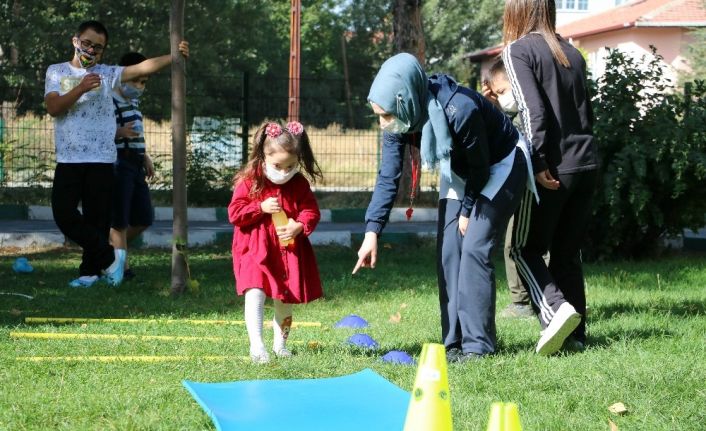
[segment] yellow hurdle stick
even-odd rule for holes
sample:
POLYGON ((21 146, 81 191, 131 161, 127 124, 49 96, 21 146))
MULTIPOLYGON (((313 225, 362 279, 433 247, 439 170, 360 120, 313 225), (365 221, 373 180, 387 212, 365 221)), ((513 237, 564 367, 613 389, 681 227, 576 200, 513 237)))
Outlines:
POLYGON ((143 362, 150 363, 197 360, 215 361, 234 360, 250 360, 250 358, 245 356, 28 356, 26 357, 16 357, 17 361, 38 362, 58 361, 65 362, 103 362, 107 363, 118 362, 143 362))
MULTIPOLYGON (((239 320, 210 320, 188 319, 146 319, 124 318, 68 318, 46 317, 25 317, 25 323, 131 323, 176 323, 201 324, 239 325, 244 325, 246 322, 239 320)), ((294 321, 291 327, 320 327, 322 322, 310 322, 302 321, 300 322, 294 321)), ((271 326, 273 322, 265 322, 265 326, 271 326)))
POLYGON ((206 337, 184 336, 171 336, 149 335, 113 334, 92 334, 70 333, 46 333, 20 332, 10 331, 9 338, 22 339, 20 338, 29 339, 110 339, 114 340, 127 339, 170 341, 223 341, 227 339, 221 337, 206 337))
MULTIPOLYGON (((19 339, 45 339, 49 340, 62 339, 109 339, 113 340, 130 339, 137 339, 145 341, 151 340, 166 341, 212 341, 217 342, 228 341, 232 341, 232 338, 218 337, 177 336, 143 335, 121 334, 96 334, 74 333, 51 333, 29 332, 21 332, 11 331, 9 334, 10 338, 19 339)), ((294 344, 302 344, 306 343, 311 346, 318 346, 321 344, 317 341, 288 340, 288 342, 294 344)))

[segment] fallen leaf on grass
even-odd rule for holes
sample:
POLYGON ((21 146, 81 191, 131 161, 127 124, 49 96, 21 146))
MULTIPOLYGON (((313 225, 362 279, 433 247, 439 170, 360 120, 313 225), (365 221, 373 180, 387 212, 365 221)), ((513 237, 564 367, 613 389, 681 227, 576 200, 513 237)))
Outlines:
POLYGON ((403 303, 400 305, 400 309, 404 309, 405 308, 409 306, 405 303, 403 303))
POLYGON ((307 348, 313 350, 320 348, 320 344, 316 341, 309 341, 307 344, 307 348))
POLYGON ((610 412, 615 414, 622 415, 626 414, 628 411, 626 407, 621 401, 610 406, 608 409, 610 412))
POLYGON ((191 279, 187 280, 187 287, 190 292, 190 293, 195 294, 199 293, 200 289, 200 283, 195 279, 191 279))
POLYGON ((13 307, 10 311, 10 314, 13 316, 20 316, 22 313, 22 311, 18 309, 14 308, 13 307))
POLYGON ((389 321, 392 323, 400 323, 401 319, 401 314, 400 312, 396 312, 395 314, 390 315, 389 321))

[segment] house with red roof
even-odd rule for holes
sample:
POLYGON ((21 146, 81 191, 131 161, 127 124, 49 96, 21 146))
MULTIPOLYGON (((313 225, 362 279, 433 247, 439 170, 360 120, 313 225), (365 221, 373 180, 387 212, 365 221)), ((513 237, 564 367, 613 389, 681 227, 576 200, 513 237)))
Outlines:
MULTIPOLYGON (((689 33, 695 28, 706 27, 706 7, 703 0, 633 0, 597 13, 587 13, 585 17, 574 20, 558 27, 557 32, 587 54, 590 71, 595 78, 604 72, 607 48, 618 49, 639 58, 644 55, 651 55, 650 45, 656 46, 658 54, 663 57, 665 78, 675 79, 679 70, 685 70, 689 67, 684 55, 685 49, 692 40, 689 33)), ((490 66, 502 49, 501 45, 467 54, 466 58, 480 65, 482 75, 490 66)))

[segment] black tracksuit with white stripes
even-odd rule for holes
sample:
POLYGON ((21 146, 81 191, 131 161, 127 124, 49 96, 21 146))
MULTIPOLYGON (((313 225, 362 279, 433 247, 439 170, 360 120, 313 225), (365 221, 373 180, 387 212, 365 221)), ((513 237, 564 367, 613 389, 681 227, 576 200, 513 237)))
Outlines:
POLYGON ((585 342, 585 287, 581 264, 581 246, 591 212, 593 194, 597 176, 598 160, 592 134, 592 114, 590 97, 587 90, 585 62, 579 51, 562 38, 559 43, 571 66, 565 67, 555 60, 549 46, 539 33, 530 33, 505 47, 502 56, 518 107, 521 121, 533 150, 532 159, 535 174, 547 170, 562 184, 558 190, 550 190, 538 185, 539 205, 528 192, 515 215, 512 256, 516 262, 519 274, 528 291, 543 328, 547 326, 561 304, 568 300, 584 318, 572 335, 579 341, 585 342), (551 255, 548 268, 542 257, 548 249, 551 255))

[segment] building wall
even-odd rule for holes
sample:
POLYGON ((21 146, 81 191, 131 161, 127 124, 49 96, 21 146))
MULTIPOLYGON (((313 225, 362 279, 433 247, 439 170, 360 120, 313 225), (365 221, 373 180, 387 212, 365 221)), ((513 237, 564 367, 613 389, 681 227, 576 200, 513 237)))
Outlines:
POLYGON ((682 53, 689 37, 684 28, 654 27, 630 28, 571 40, 574 45, 583 49, 588 53, 588 65, 594 78, 602 75, 605 69, 605 57, 608 53, 606 48, 617 48, 638 58, 644 55, 651 55, 650 45, 654 45, 657 49, 657 53, 664 58, 664 71, 665 77, 676 81, 679 70, 688 70, 688 66, 682 53))
MULTIPOLYGON (((664 76, 677 83, 678 71, 689 71, 689 66, 683 54, 687 45, 693 40, 686 28, 654 27, 638 27, 621 30, 570 40, 574 45, 587 53, 589 71, 594 79, 599 77, 605 72, 605 58, 607 54, 607 48, 617 48, 638 58, 644 55, 651 55, 650 45, 654 45, 657 49, 657 53, 664 58, 664 76)), ((485 75, 495 59, 486 59, 481 62, 481 77, 485 75)))
MULTIPOLYGON (((556 23, 558 27, 573 21, 584 18, 592 14, 599 13, 614 7, 622 1, 620 0, 588 0, 587 9, 583 10, 561 8, 559 7, 560 3, 565 4, 566 0, 560 1, 556 0, 557 6, 556 23)), ((578 4, 578 0, 574 0, 574 5, 578 4)))

